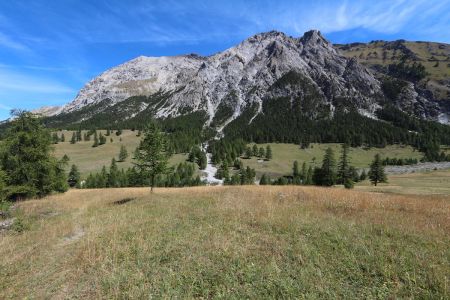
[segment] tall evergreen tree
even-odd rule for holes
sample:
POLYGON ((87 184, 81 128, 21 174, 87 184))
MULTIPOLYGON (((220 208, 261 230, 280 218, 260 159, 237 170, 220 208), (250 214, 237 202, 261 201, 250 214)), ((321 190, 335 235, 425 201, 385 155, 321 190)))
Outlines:
POLYGON ((41 119, 29 112, 23 111, 13 111, 13 119, 2 143, 0 151, 0 165, 5 173, 7 189, 7 196, 11 199, 15 199, 38 196, 39 197, 45 196, 54 191, 63 192, 67 190, 66 177, 64 173, 64 161, 59 161, 51 155, 52 147, 51 133, 42 126, 41 119))
POLYGON ((60 140, 61 142, 65 142, 65 136, 63 132, 61 135, 61 139, 60 140))
POLYGON ((379 154, 376 154, 370 166, 369 177, 370 180, 376 187, 378 183, 387 182, 387 177, 384 170, 384 166, 383 165, 379 154))
POLYGON ((55 132, 52 134, 52 140, 53 144, 58 144, 59 140, 58 134, 55 132))
POLYGON ((261 176, 259 184, 262 185, 267 185, 269 184, 268 179, 265 173, 261 176))
POLYGON ((329 186, 333 186, 336 182, 336 165, 333 150, 329 147, 326 151, 322 162, 322 166, 320 170, 321 176, 320 181, 320 185, 329 186))
POLYGON ((252 148, 253 156, 257 157, 259 154, 259 150, 256 144, 254 144, 252 148))
POLYGON ((68 183, 70 187, 74 187, 79 185, 80 181, 80 173, 76 165, 72 164, 71 169, 68 176, 68 183))
POLYGON ((142 174, 150 179, 151 191, 153 191, 156 181, 156 177, 165 172, 168 160, 167 153, 167 145, 166 136, 161 132, 159 128, 154 122, 150 122, 144 130, 144 136, 139 145, 136 152, 136 164, 142 174))
POLYGON ((262 160, 265 156, 265 149, 262 147, 260 147, 259 150, 259 158, 262 158, 262 160))
POLYGON ((119 162, 124 162, 128 157, 128 152, 125 146, 123 145, 121 145, 121 146, 118 159, 119 162))
POLYGON ((268 160, 272 159, 272 150, 270 146, 271 145, 267 145, 266 150, 266 159, 268 160))
POLYGON ((340 184, 345 184, 345 182, 352 179, 351 177, 348 153, 349 149, 348 145, 344 143, 342 146, 340 160, 338 165, 337 176, 337 183, 340 184))
POLYGON ((99 143, 98 134, 97 136, 97 131, 95 131, 94 134, 94 142, 92 146, 93 147, 98 147, 99 143))
POLYGON ((305 180, 305 184, 308 185, 312 185, 313 183, 313 171, 312 166, 309 166, 306 176, 305 180))
POLYGON ((109 173, 107 179, 108 177, 108 179, 107 183, 108 187, 119 187, 119 171, 116 162, 115 158, 114 157, 111 162, 109 173))
POLYGON ((74 132, 73 131, 72 136, 70 143, 73 144, 75 144, 77 140, 76 139, 76 133, 74 132))

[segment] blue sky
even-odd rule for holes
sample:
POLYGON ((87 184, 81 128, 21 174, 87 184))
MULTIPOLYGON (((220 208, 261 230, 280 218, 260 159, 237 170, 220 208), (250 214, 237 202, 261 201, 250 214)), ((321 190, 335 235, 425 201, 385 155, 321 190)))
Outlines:
POLYGON ((300 36, 309 29, 319 29, 332 42, 337 43, 385 39, 389 40, 400 39, 436 41, 450 43, 450 0, 371 1, 238 1, 231 0, 217 1, 183 1, 167 0, 163 1, 77 0, 33 0, 10 1, 0 1, 0 120, 8 117, 10 108, 30 109, 46 105, 59 105, 71 101, 86 82, 108 68, 140 55, 155 56, 194 53, 208 55, 225 49, 258 32, 278 30, 294 36, 300 36))

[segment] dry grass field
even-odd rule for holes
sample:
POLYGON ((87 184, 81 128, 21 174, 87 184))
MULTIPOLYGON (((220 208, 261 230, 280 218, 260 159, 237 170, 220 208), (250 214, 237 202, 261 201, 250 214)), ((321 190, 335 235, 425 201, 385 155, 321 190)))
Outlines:
POLYGON ((24 232, 0 232, 0 298, 104 299, 145 298, 309 298, 321 299, 330 298, 353 299, 397 298, 448 299, 450 295, 450 198, 443 196, 411 196, 349 191, 337 188, 257 186, 209 187, 158 189, 152 195, 147 188, 92 190, 72 190, 65 194, 19 203, 15 213, 24 232))

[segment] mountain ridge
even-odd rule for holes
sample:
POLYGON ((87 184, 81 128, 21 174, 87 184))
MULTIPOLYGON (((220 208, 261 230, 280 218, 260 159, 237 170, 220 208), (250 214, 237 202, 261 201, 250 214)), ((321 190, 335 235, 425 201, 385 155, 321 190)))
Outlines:
MULTIPOLYGON (((371 65, 361 64, 357 57, 348 55, 344 50, 360 44, 340 45, 334 46, 323 37, 318 30, 310 30, 300 37, 296 38, 277 31, 266 32, 257 34, 228 49, 209 56, 202 56, 194 54, 173 56, 153 57, 140 56, 134 59, 107 70, 87 83, 80 91, 74 100, 62 107, 37 111, 47 113, 47 116, 60 116, 78 112, 84 107, 99 105, 103 100, 105 106, 113 106, 133 97, 141 96, 166 95, 158 102, 141 102, 139 107, 134 104, 128 115, 122 113, 122 118, 129 119, 145 111, 153 111, 153 117, 160 118, 176 117, 188 113, 202 111, 208 116, 205 125, 214 127, 220 131, 250 107, 257 106, 253 119, 262 112, 262 104, 266 99, 284 97, 290 98, 292 102, 295 97, 300 97, 304 103, 309 96, 304 92, 309 90, 316 98, 307 100, 314 102, 311 108, 324 110, 319 112, 309 111, 310 116, 332 117, 336 107, 355 109, 361 114, 376 119, 376 113, 387 101, 381 77, 371 65), (286 75, 293 73, 297 81, 277 89, 273 87, 286 75)), ((448 123, 447 110, 443 114, 441 105, 432 97, 428 97, 415 84, 407 83, 393 101, 396 106, 412 115, 427 119, 448 123)), ((73 123, 84 122, 95 114, 82 116, 73 123)), ((97 108, 97 112, 101 113, 102 109, 97 108)))

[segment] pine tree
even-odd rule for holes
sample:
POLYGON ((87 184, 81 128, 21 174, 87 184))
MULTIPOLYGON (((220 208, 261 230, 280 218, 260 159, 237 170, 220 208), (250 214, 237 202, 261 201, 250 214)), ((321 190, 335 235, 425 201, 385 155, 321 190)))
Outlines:
POLYGON ((62 133, 61 137, 60 141, 61 139, 61 142, 65 142, 65 137, 64 133, 62 133))
POLYGON ((263 147, 260 147, 259 150, 259 158, 262 158, 262 160, 265 156, 265 151, 263 147))
POLYGON ((154 122, 150 122, 144 130, 144 136, 139 145, 136 152, 136 164, 143 175, 149 177, 151 186, 151 191, 153 191, 156 181, 157 176, 165 172, 168 158, 167 155, 167 142, 165 136, 154 122))
POLYGON ((124 162, 128 157, 128 152, 125 146, 123 145, 121 145, 121 146, 118 159, 119 162, 124 162))
POLYGON ((79 185, 80 181, 80 174, 76 165, 73 164, 71 167, 71 169, 68 176, 68 183, 70 187, 74 187, 78 185, 79 185))
POLYGON ((197 162, 198 165, 200 170, 202 170, 206 169, 207 165, 207 157, 205 152, 204 151, 200 151, 198 155, 197 162))
POLYGON ((360 181, 365 181, 367 179, 367 175, 365 169, 363 169, 363 171, 361 173, 360 177, 360 181))
POLYGON ((75 144, 77 140, 76 139, 76 133, 74 132, 73 131, 72 136, 70 143, 73 144, 75 144))
POLYGON ((108 177, 107 186, 110 187, 119 187, 119 171, 116 162, 115 158, 113 158, 111 162, 110 170, 107 179, 108 177))
POLYGON ((299 169, 298 161, 294 161, 293 166, 293 177, 299 177, 300 174, 299 169))
POLYGON ((320 180, 320 185, 329 186, 333 186, 336 182, 336 169, 335 171, 336 165, 333 150, 329 147, 326 151, 322 162, 322 166, 320 170, 321 176, 320 180))
POLYGON ((249 159, 251 158, 253 153, 251 148, 250 147, 246 147, 245 154, 245 158, 249 159))
POLYGON ((313 183, 313 171, 312 166, 309 166, 306 177, 305 182, 306 185, 312 185, 313 183))
POLYGON ((77 142, 80 141, 82 141, 82 136, 81 129, 79 129, 76 133, 76 138, 77 142))
POLYGON ((265 185, 269 184, 267 178, 266 174, 263 174, 260 179, 260 180, 259 184, 261 185, 265 185))
POLYGON ((116 136, 120 136, 122 134, 122 130, 120 127, 118 130, 117 128, 116 135, 116 136))
POLYGON ((93 147, 98 147, 99 143, 99 141, 98 136, 96 130, 94 133, 94 142, 92 146, 93 147))
POLYGON ((383 182, 387 182, 387 178, 385 173, 384 171, 384 167, 382 164, 381 159, 379 154, 376 154, 370 166, 369 177, 370 180, 376 187, 378 183, 383 182))
POLYGON ((253 156, 257 157, 259 153, 259 150, 256 144, 254 144, 252 149, 253 155, 253 156))
POLYGON ((52 140, 53 144, 58 144, 59 140, 58 134, 55 132, 52 134, 52 140))
POLYGON ((64 172, 65 162, 54 158, 51 153, 52 151, 52 141, 50 132, 43 127, 41 119, 29 112, 23 111, 12 111, 13 119, 9 124, 9 127, 3 140, 0 151, 0 161, 6 180, 7 197, 13 200, 36 196, 41 197, 49 194, 54 191, 59 192, 63 192, 67 190, 67 186, 66 177, 64 172))
POLYGON ((106 135, 106 136, 110 136, 111 134, 111 132, 109 128, 107 128, 106 135))
POLYGON ((266 150, 266 159, 268 160, 272 159, 272 150, 270 146, 271 145, 267 145, 266 150))
POLYGON ((303 184, 305 184, 307 173, 307 171, 306 162, 303 162, 302 167, 301 174, 300 172, 300 177, 302 181, 303 184))
POLYGON ((106 142, 106 137, 100 132, 99 136, 99 140, 98 145, 104 145, 106 142))
POLYGON ((337 178, 337 183, 340 184, 345 184, 346 181, 351 180, 352 180, 350 172, 349 160, 348 155, 349 148, 347 144, 342 144, 341 155, 340 160, 338 165, 337 178))

